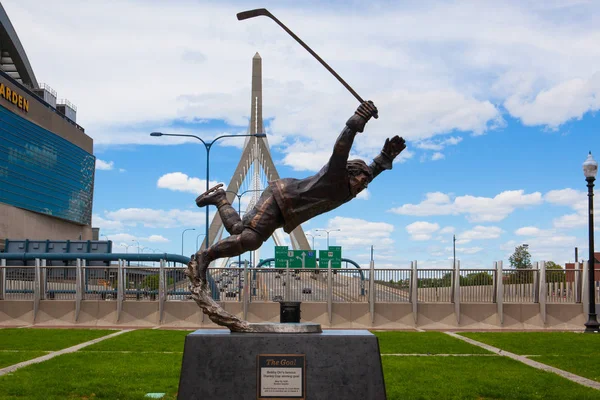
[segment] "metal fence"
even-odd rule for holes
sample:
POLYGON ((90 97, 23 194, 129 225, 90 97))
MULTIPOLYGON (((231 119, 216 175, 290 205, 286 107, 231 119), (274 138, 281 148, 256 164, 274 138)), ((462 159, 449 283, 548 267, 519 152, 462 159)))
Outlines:
MULTIPOLYGON (((299 269, 247 268, 211 268, 209 272, 215 284, 213 288, 221 302, 260 302, 283 301, 354 303, 494 303, 501 294, 503 303, 537 303, 542 300, 546 303, 582 303, 587 275, 581 270, 548 270, 544 268, 524 270, 481 269, 375 269, 299 269), (243 293, 248 286, 247 298, 243 293)), ((36 260, 36 265, 6 266, 6 260, 0 259, 0 300, 35 300, 38 291, 40 300, 77 300, 80 294, 81 300, 116 301, 122 291, 122 301, 158 301, 162 295, 162 301, 192 301, 185 267, 168 265, 162 262, 160 268, 150 264, 130 265, 123 261, 109 266, 86 266, 84 261, 79 260, 76 265, 59 266, 49 265, 43 260, 36 260)), ((600 303, 600 283, 594 282, 596 301, 600 303)))

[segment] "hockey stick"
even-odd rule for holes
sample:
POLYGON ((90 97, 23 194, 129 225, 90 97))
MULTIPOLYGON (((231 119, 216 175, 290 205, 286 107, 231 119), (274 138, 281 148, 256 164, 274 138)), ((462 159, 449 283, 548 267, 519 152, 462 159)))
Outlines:
MULTIPOLYGON (((265 16, 270 18, 274 21, 291 36, 322 64, 332 75, 337 78, 340 83, 361 103, 365 102, 354 90, 351 86, 342 79, 330 66, 295 34, 282 23, 265 8, 251 10, 237 13, 237 20, 243 20, 260 16, 265 16)), ((374 115, 375 118, 378 118, 378 115, 374 115)))

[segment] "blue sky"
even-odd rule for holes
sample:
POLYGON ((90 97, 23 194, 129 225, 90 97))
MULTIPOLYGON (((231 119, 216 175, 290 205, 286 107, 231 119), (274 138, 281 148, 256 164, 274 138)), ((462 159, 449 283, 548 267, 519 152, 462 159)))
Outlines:
MULTIPOLYGON (((370 2, 367 8, 364 3, 228 2, 175 1, 171 2, 123 1, 118 3, 57 1, 42 6, 35 0, 3 1, 40 82, 45 82, 78 106, 78 121, 94 140, 97 160, 93 224, 118 245, 127 245, 180 254, 182 229, 196 228, 184 236, 184 254, 193 253, 197 234, 204 233, 204 211, 195 207, 194 198, 205 189, 206 153, 200 142, 171 138, 151 138, 148 132, 191 133, 208 140, 221 134, 244 134, 247 128, 250 111, 251 59, 257 51, 263 58, 263 115, 273 158, 281 177, 305 177, 317 171, 325 162, 340 131, 357 106, 356 100, 315 60, 275 24, 264 17, 238 23, 235 13, 257 7, 266 7, 321 55, 362 96, 376 102, 381 118, 371 121, 356 141, 351 155, 369 160, 377 154, 386 138, 398 134, 407 140, 407 149, 393 166, 372 182, 364 196, 302 225, 305 231, 340 229, 330 235, 330 245, 343 245, 344 255, 366 266, 372 244, 377 267, 408 267, 413 259, 422 267, 450 267, 453 233, 457 238, 457 257, 465 268, 491 267, 495 260, 507 261, 515 246, 527 242, 534 261, 573 262, 575 246, 583 259, 587 253, 587 190, 581 167, 589 150, 600 160, 600 66, 600 3, 587 1, 499 2, 370 2)), ((243 138, 219 142, 210 152, 211 181, 227 183, 239 159, 243 138)), ((271 240, 261 250, 261 258, 274 254, 271 240)), ((326 247, 325 238, 315 239, 317 250, 326 247)))

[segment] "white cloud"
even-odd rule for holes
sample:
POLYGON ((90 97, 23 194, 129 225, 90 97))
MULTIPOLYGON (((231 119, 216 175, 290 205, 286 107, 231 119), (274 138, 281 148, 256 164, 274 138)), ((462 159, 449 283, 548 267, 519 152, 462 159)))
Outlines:
POLYGON ((463 138, 461 137, 455 137, 453 136, 448 138, 439 140, 422 140, 415 143, 416 147, 420 149, 427 150, 439 151, 443 150, 447 146, 456 145, 461 142, 462 142, 463 138))
POLYGON ((358 199, 367 200, 371 198, 370 193, 368 189, 365 189, 359 193, 356 197, 356 199, 358 199))
POLYGON ((536 237, 551 236, 556 234, 553 230, 543 230, 539 228, 531 226, 527 226, 529 227, 522 227, 516 230, 515 233, 518 236, 525 236, 536 237))
POLYGON ((523 190, 515 190, 513 191, 504 191, 492 198, 470 196, 472 195, 458 196, 452 201, 449 195, 439 192, 427 193, 424 201, 418 204, 407 204, 388 210, 391 212, 402 215, 422 216, 445 215, 453 215, 466 214, 467 218, 470 222, 496 222, 504 219, 517 208, 537 205, 542 202, 542 197, 540 193, 536 192, 529 194, 525 194, 523 190))
POLYGON ((112 170, 114 167, 114 162, 112 161, 104 161, 100 159, 97 158, 96 161, 96 169, 99 170, 112 170))
MULTIPOLYGON (((192 177, 180 172, 175 172, 171 173, 168 173, 160 177, 157 182, 157 187, 177 191, 186 192, 198 195, 204 193, 206 190, 206 181, 198 178, 192 177)), ((212 187, 221 182, 211 181, 208 187, 212 187)), ((226 189, 225 185, 223 188, 226 189)))
POLYGON ((174 209, 168 210, 141 208, 126 208, 113 211, 109 211, 105 213, 108 218, 114 220, 118 221, 127 226, 136 226, 140 225, 145 227, 156 228, 170 228, 188 226, 204 226, 205 222, 205 213, 202 211, 195 211, 174 209))
POLYGON ((513 116, 520 118, 525 125, 546 125, 554 129, 572 119, 581 119, 586 112, 600 110, 600 72, 597 72, 588 79, 575 78, 560 83, 548 89, 540 91, 533 99, 529 100, 518 94, 509 97, 504 105, 513 116))
POLYGON ((171 241, 161 235, 151 235, 146 239, 145 239, 146 241, 156 243, 166 243, 171 241))
POLYGON ((445 158, 445 156, 444 154, 439 152, 436 152, 432 155, 431 160, 434 161, 440 160, 445 158))
POLYGON ((417 221, 406 226, 406 230, 411 236, 411 240, 420 241, 427 240, 431 239, 433 233, 441 229, 437 223, 431 223, 423 221, 417 221))
POLYGON ((110 231, 119 230, 123 228, 123 224, 119 221, 116 221, 103 218, 101 216, 94 214, 92 217, 92 227, 99 227, 102 233, 104 230, 110 231))
MULTIPOLYGON (((556 205, 570 207, 575 213, 566 214, 553 220, 553 227, 557 229, 569 229, 583 227, 588 224, 588 197, 586 192, 576 190, 569 188, 549 191, 544 197, 545 201, 556 205)), ((596 206, 596 196, 594 196, 594 209, 596 206)), ((599 221, 595 221, 596 225, 599 221)))
MULTIPOLYGON (((340 231, 330 232, 330 239, 335 238, 336 243, 350 250, 375 245, 379 250, 392 248, 394 241, 390 236, 394 230, 394 226, 390 224, 382 222, 373 222, 362 219, 343 217, 334 217, 328 221, 328 225, 327 229, 340 229, 340 231)), ((323 232, 316 232, 323 235, 323 232)))
POLYGON ((457 235, 457 243, 460 241, 461 244, 466 243, 473 240, 480 240, 495 239, 499 237, 504 232, 501 228, 493 226, 484 226, 478 225, 469 230, 463 232, 457 235))

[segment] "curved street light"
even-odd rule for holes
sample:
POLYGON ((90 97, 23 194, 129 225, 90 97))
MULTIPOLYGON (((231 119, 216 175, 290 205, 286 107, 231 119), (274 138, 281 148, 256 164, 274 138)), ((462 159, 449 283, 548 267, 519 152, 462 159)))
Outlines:
POLYGON ((184 253, 184 233, 187 231, 191 230, 195 230, 195 228, 188 228, 183 230, 182 234, 181 247, 182 245, 181 253, 182 257, 184 253))
POLYGON ((598 164, 594 159, 590 151, 588 156, 583 165, 583 170, 587 183, 588 193, 589 237, 589 250, 588 273, 589 304, 588 317, 588 321, 584 324, 586 328, 584 332, 592 333, 596 333, 600 331, 600 325, 598 321, 595 306, 595 294, 596 290, 595 279, 594 229, 593 208, 593 191, 594 183, 598 170, 598 164))
MULTIPOLYGON (((210 190, 209 189, 209 164, 210 150, 212 146, 217 140, 228 137, 250 137, 263 138, 267 135, 263 133, 251 134, 234 135, 228 134, 219 136, 209 142, 204 141, 203 139, 198 136, 194 135, 186 134, 168 134, 160 132, 152 132, 149 136, 157 137, 164 136, 185 137, 189 137, 196 138, 204 144, 206 151, 207 156, 206 161, 206 191, 210 190)), ((206 230, 205 234, 206 250, 209 246, 209 207, 205 205, 206 209, 206 218, 205 216, 206 230)))
POLYGON ((315 231, 322 231, 327 233, 327 249, 329 249, 329 233, 332 232, 337 231, 341 231, 341 229, 333 229, 329 230, 325 229, 315 229, 315 231))
POLYGON ((312 250, 315 250, 315 237, 323 237, 319 235, 315 235, 311 233, 306 232, 308 233, 305 233, 306 235, 311 237, 312 239, 312 250))

